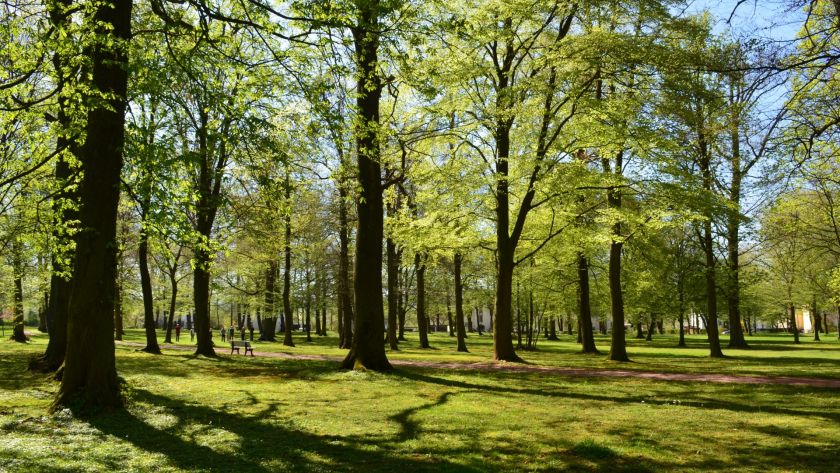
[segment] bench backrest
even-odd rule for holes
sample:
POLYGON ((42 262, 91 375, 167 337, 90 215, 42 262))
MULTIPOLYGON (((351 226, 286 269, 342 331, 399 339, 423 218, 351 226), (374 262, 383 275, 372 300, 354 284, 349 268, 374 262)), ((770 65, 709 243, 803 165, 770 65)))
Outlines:
POLYGON ((250 342, 248 341, 232 341, 231 344, 232 347, 250 347, 250 342))

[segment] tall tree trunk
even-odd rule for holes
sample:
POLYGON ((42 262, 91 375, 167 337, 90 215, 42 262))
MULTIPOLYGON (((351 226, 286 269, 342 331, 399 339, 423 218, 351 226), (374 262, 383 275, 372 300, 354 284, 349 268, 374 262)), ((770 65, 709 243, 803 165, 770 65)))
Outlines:
MULTIPOLYGON (((161 353, 156 334, 156 327, 154 311, 151 278, 148 263, 148 234, 145 228, 141 228, 140 235, 140 241, 138 247, 138 258, 144 313, 144 324, 146 340, 146 345, 142 350, 148 353, 157 354, 161 353)), ((150 202, 145 201, 141 210, 144 222, 150 207, 150 202)))
POLYGON ((211 276, 210 269, 213 258, 210 247, 205 243, 210 241, 215 220, 221 200, 221 186, 228 157, 224 139, 227 125, 223 125, 221 142, 217 151, 216 144, 209 142, 209 117, 206 109, 202 108, 198 110, 199 124, 197 131, 198 153, 200 160, 198 180, 198 201, 196 207, 195 228, 201 237, 198 244, 193 248, 194 261, 193 286, 194 311, 192 320, 188 317, 188 329, 192 323, 196 336, 196 354, 216 358, 210 326, 210 286, 211 276))
POLYGON ((451 298, 449 289, 447 286, 446 299, 446 303, 448 323, 449 333, 449 337, 455 337, 455 323, 452 315, 451 306, 451 298))
POLYGON ((174 319, 177 301, 178 287, 177 273, 175 269, 170 268, 168 276, 170 284, 171 294, 169 305, 169 313, 166 328, 165 343, 172 344, 171 335, 174 325, 174 319))
POLYGON ((651 313, 650 316, 650 325, 649 325, 646 337, 646 341, 652 341, 653 333, 655 329, 656 325, 656 319, 655 314, 651 313))
POLYGON ((581 326, 581 331, 582 353, 598 353, 595 343, 592 325, 589 278, 589 260, 582 252, 578 252, 577 258, 578 268, 579 298, 579 310, 581 326))
POLYGON ((49 293, 45 290, 43 294, 44 298, 44 302, 42 306, 39 311, 39 320, 38 331, 43 333, 47 333, 46 315, 47 309, 49 305, 49 293))
MULTIPOLYGON (((400 273, 403 277, 398 278, 398 293, 397 314, 398 322, 397 341, 406 341, 405 334, 405 326, 409 294, 410 284, 408 280, 408 272, 406 268, 401 268, 400 273)), ((419 329, 419 320, 418 322, 418 331, 419 329)), ((403 253, 401 249, 400 254, 403 253)))
POLYGON ((22 244, 18 239, 14 238, 12 242, 13 282, 14 289, 13 292, 13 333, 11 339, 17 342, 25 343, 30 339, 25 335, 24 326, 23 293, 23 267, 22 244))
POLYGON ((322 321, 321 325, 322 329, 321 336, 327 336, 327 285, 326 280, 323 280, 321 287, 322 292, 321 297, 321 311, 322 321))
MULTIPOLYGON (((67 202, 78 203, 78 194, 74 186, 70 185, 75 173, 71 166, 72 156, 79 157, 79 149, 70 136, 71 121, 69 97, 61 92, 75 76, 62 51, 55 51, 52 58, 53 66, 56 76, 57 103, 58 105, 56 125, 60 131, 56 139, 56 150, 66 150, 59 153, 55 166, 54 177, 59 188, 52 200, 53 220, 52 236, 54 244, 51 252, 52 268, 50 279, 50 301, 46 315, 49 340, 44 354, 31 360, 30 369, 43 372, 53 372, 59 369, 64 361, 67 343, 67 327, 70 293, 71 289, 74 251, 69 251, 70 244, 75 241, 75 237, 68 234, 66 226, 77 218, 75 207, 67 202)), ((68 26, 72 0, 58 0, 47 3, 50 25, 59 32, 68 26)))
POLYGON ((304 307, 305 318, 306 342, 312 342, 311 331, 311 313, 312 295, 310 294, 308 281, 307 283, 306 292, 306 299, 304 307))
MULTIPOLYGON (((741 215, 740 210, 741 188, 742 175, 740 149, 740 120, 735 111, 736 116, 732 124, 730 132, 732 156, 730 161, 731 169, 731 182, 729 190, 729 198, 731 207, 727 215, 727 237, 728 271, 729 281, 727 295, 730 336, 728 348, 748 348, 741 325, 740 302, 740 284, 739 279, 740 271, 739 256, 741 215)), ((735 90, 730 89, 730 99, 734 99, 735 90)))
POLYGON ((382 300, 382 277, 383 203, 381 175, 379 134, 379 106, 382 87, 378 61, 380 1, 376 0, 358 2, 356 23, 352 30, 355 45, 354 60, 357 70, 356 100, 358 113, 355 130, 359 190, 360 194, 357 202, 358 223, 354 283, 356 307, 354 334, 351 349, 342 365, 348 369, 390 370, 391 366, 386 356, 382 338, 384 315, 382 300))
POLYGON ((464 321, 463 302, 463 289, 461 277, 462 256, 459 252, 455 252, 453 260, 454 266, 455 306, 455 313, 457 336, 457 351, 462 352, 468 352, 465 342, 466 334, 464 321))
POLYGON ((321 289, 322 279, 319 272, 316 271, 315 280, 314 299, 315 297, 315 310, 314 312, 316 332, 314 333, 318 336, 321 336, 322 332, 321 321, 321 316, 320 312, 321 306, 321 289))
MULTIPOLYGON (((625 327, 625 319, 623 295, 623 290, 621 282, 621 272, 623 241, 621 237, 621 223, 617 221, 612 226, 612 239, 610 244, 608 277, 609 281, 612 324, 611 345, 608 359, 614 361, 630 361, 626 350, 625 327)), ((613 187, 608 189, 607 196, 608 204, 611 209, 620 209, 622 205, 622 194, 620 188, 613 187)), ((623 172, 623 153, 619 151, 616 155, 616 161, 614 165, 613 174, 619 177, 623 172)), ((609 162, 604 161, 605 170, 609 172, 609 162)))
POLYGON ((340 246, 339 259, 338 292, 339 305, 340 310, 338 315, 339 321, 340 342, 339 347, 348 349, 352 347, 353 331, 352 322, 354 319, 354 312, 350 294, 349 263, 349 231, 346 200, 347 198, 347 191, 344 183, 340 181, 339 186, 339 234, 340 246))
POLYGON ((789 321, 792 332, 794 336, 794 344, 800 344, 799 335, 799 330, 796 319, 795 312, 795 306, 792 302, 789 305, 789 321))
POLYGON ((388 303, 387 326, 387 341, 391 350, 399 350, 397 337, 398 319, 397 321, 398 311, 397 307, 399 298, 398 289, 398 274, 399 270, 397 256, 396 245, 392 239, 388 238, 386 241, 386 262, 387 284, 388 292, 387 299, 388 303))
POLYGON ((685 347, 686 345, 685 341, 684 318, 685 310, 684 293, 681 288, 682 288, 682 284, 680 284, 680 289, 678 289, 678 297, 679 303, 678 310, 679 338, 678 347, 685 347))
POLYGON ((87 111, 85 142, 81 153, 81 168, 83 175, 79 190, 80 201, 79 218, 80 230, 77 241, 73 284, 69 310, 67 348, 61 384, 53 406, 74 406, 83 410, 121 406, 121 399, 115 364, 115 354, 113 317, 115 293, 117 240, 116 236, 117 210, 119 200, 128 71, 127 43, 131 35, 130 29, 132 0, 104 0, 96 6, 89 24, 99 40, 85 49, 92 68, 92 89, 106 97, 105 104, 99 97, 87 111))
MULTIPOLYGON (((284 269, 283 290, 282 297, 283 301, 284 323, 284 338, 283 345, 292 347, 295 346, 292 334, 294 322, 294 315, 292 311, 290 297, 291 273, 291 215, 287 212, 284 218, 284 269)), ((290 175, 287 168, 285 179, 285 198, 287 203, 290 203, 291 191, 290 175)))
POLYGON ((275 259, 269 261, 265 274, 266 281, 264 299, 264 311, 263 328, 260 334, 260 341, 276 341, 276 327, 277 321, 275 305, 275 301, 276 279, 279 265, 275 259))
POLYGON ((818 312, 817 307, 816 295, 812 295, 812 302, 811 311, 813 315, 814 327, 813 326, 814 334, 814 341, 820 341, 820 337, 819 333, 822 325, 822 321, 818 312))
POLYGON ((426 268, 424 263, 420 254, 416 252, 414 260, 415 264, 417 279, 417 285, 416 289, 417 293, 416 309, 420 344, 420 348, 430 348, 429 339, 428 340, 429 324, 426 314, 425 278, 425 272, 426 268))
MULTIPOLYGON (((717 358, 724 356, 721 350, 717 322, 716 264, 714 250, 714 240, 712 230, 712 221, 713 215, 710 208, 703 223, 702 245, 705 255, 706 296, 707 302, 706 327, 710 350, 710 356, 717 358)), ((713 193, 713 181, 710 152, 703 132, 699 132, 698 142, 700 153, 699 165, 703 179, 703 186, 707 193, 713 193)))

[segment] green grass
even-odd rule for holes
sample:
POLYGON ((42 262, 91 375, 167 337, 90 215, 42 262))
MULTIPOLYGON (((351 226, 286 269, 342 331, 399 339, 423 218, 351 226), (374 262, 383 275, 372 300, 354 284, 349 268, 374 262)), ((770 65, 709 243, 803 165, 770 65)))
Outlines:
MULTIPOLYGON (((336 363, 238 356, 209 360, 171 349, 156 357, 122 345, 117 350, 118 371, 124 379, 128 409, 83 420, 66 411, 51 415, 45 413, 58 384, 25 370, 27 357, 44 349, 45 337, 37 335, 29 345, 0 341, 0 471, 169 471, 362 471, 366 472, 451 471, 740 471, 837 471, 837 440, 840 436, 840 394, 835 390, 794 386, 717 384, 549 376, 539 373, 511 373, 403 368, 389 374, 338 371, 336 363)), ((737 352, 735 359, 713 362, 707 359, 698 337, 687 350, 672 348, 673 337, 648 344, 631 341, 630 353, 637 363, 618 365, 605 362, 603 356, 579 356, 571 342, 540 343, 540 352, 522 352, 530 362, 558 366, 602 366, 713 372, 721 367, 736 373, 798 374, 837 377, 840 347, 835 340, 788 349, 781 336, 751 340, 757 349, 737 352), (819 369, 810 365, 816 360, 822 360, 819 369)), ((432 354, 407 349, 393 358, 487 361, 491 339, 470 336, 471 355, 456 355, 449 337, 434 337, 432 354)), ((328 346, 336 340, 323 338, 307 347, 302 339, 290 350, 274 344, 259 344, 257 350, 280 350, 297 353, 342 355, 343 351, 328 346)))
MULTIPOLYGON (((518 354, 529 363, 546 366, 585 368, 615 368, 646 371, 683 373, 699 373, 840 378, 840 344, 835 333, 823 336, 823 341, 814 343, 812 335, 802 335, 800 345, 794 345, 790 334, 781 333, 747 337, 750 349, 726 349, 728 337, 721 338, 726 358, 715 360, 708 357, 708 344, 704 335, 686 335, 687 348, 678 348, 676 335, 656 335, 652 343, 627 336, 628 351, 633 363, 616 363, 605 360, 610 341, 608 336, 596 336, 596 343, 602 355, 582 355, 575 336, 562 335, 560 341, 539 340, 536 351, 519 350, 518 354)), ((462 362, 466 363, 487 362, 492 358, 492 335, 469 334, 467 343, 470 353, 457 353, 455 339, 445 334, 432 334, 430 339, 433 349, 420 350, 416 333, 407 333, 408 342, 402 342, 400 351, 388 353, 389 358, 399 360, 414 360, 438 362, 462 362)), ((312 336, 313 342, 305 342, 305 335, 295 333, 295 347, 287 347, 279 343, 255 343, 256 352, 280 352, 292 355, 324 355, 343 357, 347 351, 337 348, 337 338, 333 336, 323 337, 312 336)), ((134 329, 127 332, 125 340, 135 342, 146 343, 143 331, 134 329)), ((189 333, 182 333, 180 345, 189 346, 189 333)), ((214 340, 219 343, 218 334, 214 334, 214 340)))

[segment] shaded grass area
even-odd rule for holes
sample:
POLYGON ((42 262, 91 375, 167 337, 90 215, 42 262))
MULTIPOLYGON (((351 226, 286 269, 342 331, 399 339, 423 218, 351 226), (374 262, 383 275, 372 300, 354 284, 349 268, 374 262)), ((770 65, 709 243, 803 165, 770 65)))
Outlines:
MULTIPOLYGON (((840 378, 840 345, 835 334, 825 335, 822 342, 814 342, 808 334, 801 337, 802 344, 792 344, 792 335, 781 333, 748 337, 749 349, 726 349, 728 337, 721 337, 726 359, 712 359, 708 357, 708 344, 704 335, 686 335, 687 347, 677 348, 677 337, 673 335, 657 335, 652 342, 628 337, 627 344, 632 363, 617 363, 606 360, 606 354, 609 350, 609 337, 600 335, 596 336, 596 343, 603 354, 597 355, 579 354, 580 348, 574 336, 562 335, 559 341, 540 340, 535 351, 517 351, 529 363, 546 366, 584 368, 615 368, 660 372, 840 378)), ((470 353, 457 353, 455 339, 445 334, 430 334, 431 350, 420 349, 416 333, 406 333, 407 341, 400 342, 400 351, 387 353, 390 359, 401 360, 477 363, 490 361, 492 357, 492 334, 470 334, 467 343, 470 353)), ((347 351, 337 348, 338 340, 335 336, 321 337, 313 336, 313 342, 306 342, 304 334, 295 334, 295 347, 287 347, 279 343, 254 342, 256 352, 278 352, 294 355, 324 355, 343 358, 347 351)), ((126 341, 145 343, 143 332, 139 330, 129 330, 126 335, 126 341)), ((189 346, 189 335, 182 334, 180 345, 189 346)), ((213 339, 221 344, 216 333, 213 339)))
MULTIPOLYGON (((29 344, 0 343, 0 471, 256 471, 372 471, 460 471, 636 471, 837 471, 836 455, 840 428, 840 394, 835 390, 789 386, 664 382, 629 379, 573 378, 532 373, 474 372, 403 368, 388 374, 340 372, 332 362, 235 357, 211 360, 172 350, 156 357, 125 346, 117 349, 118 370, 126 382, 127 409, 82 421, 66 410, 53 415, 44 414, 57 385, 45 377, 25 371, 27 357, 43 349, 42 337, 29 344)), ((565 354, 558 348, 560 359, 577 357, 590 362, 599 358, 565 354)))

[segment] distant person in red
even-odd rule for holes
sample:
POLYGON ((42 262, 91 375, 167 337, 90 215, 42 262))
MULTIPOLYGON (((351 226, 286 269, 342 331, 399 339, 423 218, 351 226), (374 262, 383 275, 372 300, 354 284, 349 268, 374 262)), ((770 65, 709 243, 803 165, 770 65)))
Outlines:
POLYGON ((180 323, 177 323, 175 327, 176 341, 177 343, 179 340, 180 333, 181 331, 181 327, 180 323))

